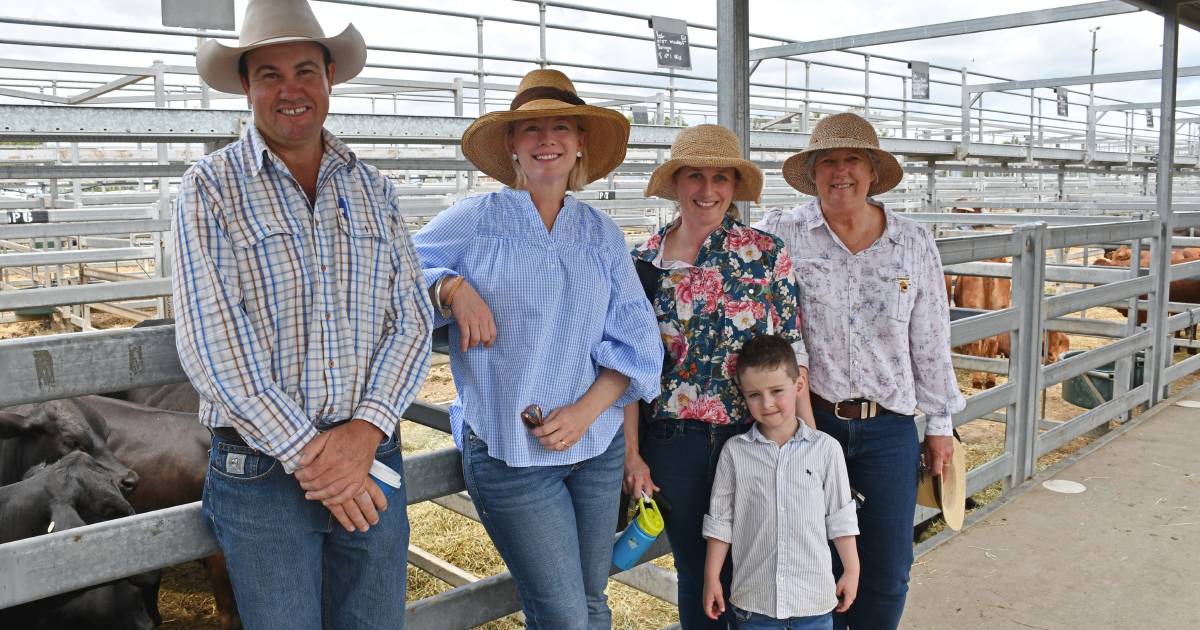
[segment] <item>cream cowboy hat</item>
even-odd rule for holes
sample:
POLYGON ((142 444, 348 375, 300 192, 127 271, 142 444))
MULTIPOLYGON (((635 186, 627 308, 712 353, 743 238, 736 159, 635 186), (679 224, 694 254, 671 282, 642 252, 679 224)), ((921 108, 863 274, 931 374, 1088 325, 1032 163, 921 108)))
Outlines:
POLYGON ((676 172, 683 167, 701 168, 706 167, 724 168, 729 167, 736 169, 739 175, 733 200, 759 202, 763 181, 763 173, 755 164, 743 158, 739 140, 731 130, 712 123, 681 129, 672 145, 670 159, 655 169, 643 194, 647 197, 655 196, 676 201, 674 178, 676 172))
POLYGON ((626 152, 630 126, 625 117, 617 111, 588 105, 577 95, 574 85, 564 73, 552 69, 538 69, 530 72, 522 78, 509 110, 490 112, 476 119, 462 135, 462 148, 464 156, 483 172, 506 185, 512 186, 517 177, 508 144, 509 123, 527 119, 555 116, 571 116, 581 118, 583 127, 587 134, 587 142, 583 150, 588 154, 588 168, 587 179, 589 183, 605 176, 623 162, 626 152))
POLYGON ((812 196, 817 196, 817 189, 805 167, 807 156, 816 151, 831 149, 859 149, 873 153, 879 159, 878 180, 869 187, 868 196, 874 196, 889 191, 903 179, 903 168, 892 154, 881 149, 876 131, 868 121, 855 114, 846 112, 824 117, 817 124, 811 134, 808 148, 784 161, 782 172, 787 183, 799 191, 812 196))
POLYGON ((212 38, 202 43, 196 54, 196 68, 201 77, 209 86, 226 93, 244 94, 238 70, 240 56, 253 49, 276 44, 309 41, 323 45, 329 50, 331 58, 337 65, 334 83, 341 83, 353 78, 364 68, 367 53, 364 39, 353 25, 349 25, 338 36, 326 37, 306 0, 250 0, 243 21, 237 47, 227 46, 212 38))
POLYGON ((936 477, 922 469, 917 492, 917 504, 934 509, 940 509, 948 526, 955 530, 961 529, 965 516, 966 490, 966 460, 964 448, 958 438, 953 437, 953 454, 949 466, 944 468, 942 475, 936 477))

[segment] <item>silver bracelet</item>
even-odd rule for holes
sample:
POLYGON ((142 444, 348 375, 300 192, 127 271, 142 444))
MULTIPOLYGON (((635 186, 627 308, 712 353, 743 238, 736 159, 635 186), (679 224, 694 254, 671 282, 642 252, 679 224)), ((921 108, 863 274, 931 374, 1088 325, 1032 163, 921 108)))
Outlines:
POLYGON ((433 289, 433 293, 432 300, 435 307, 439 313, 443 313, 445 309, 442 304, 440 295, 443 284, 448 275, 444 275, 435 282, 433 289))

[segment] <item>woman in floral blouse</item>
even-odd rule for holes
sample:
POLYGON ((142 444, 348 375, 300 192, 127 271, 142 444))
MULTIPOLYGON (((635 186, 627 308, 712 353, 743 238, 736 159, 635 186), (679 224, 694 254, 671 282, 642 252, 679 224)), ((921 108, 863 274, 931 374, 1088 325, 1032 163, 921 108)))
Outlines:
MULTIPOLYGON (((726 440, 747 429, 752 421, 734 380, 738 349, 757 334, 777 334, 792 342, 802 366, 808 364, 797 320, 797 296, 791 259, 779 238, 739 223, 734 200, 758 201, 763 173, 752 163, 742 158, 739 141, 731 131, 716 125, 703 125, 682 130, 671 148, 671 158, 653 172, 645 194, 678 201, 681 216, 632 252, 652 302, 666 350, 660 396, 639 415, 632 405, 626 409, 625 490, 633 495, 658 491, 671 510, 665 524, 678 574, 678 601, 683 630, 727 627, 704 616, 701 603, 706 545, 700 530, 707 509, 716 462, 726 440)), ((729 563, 721 575, 725 588, 729 589, 729 563)))

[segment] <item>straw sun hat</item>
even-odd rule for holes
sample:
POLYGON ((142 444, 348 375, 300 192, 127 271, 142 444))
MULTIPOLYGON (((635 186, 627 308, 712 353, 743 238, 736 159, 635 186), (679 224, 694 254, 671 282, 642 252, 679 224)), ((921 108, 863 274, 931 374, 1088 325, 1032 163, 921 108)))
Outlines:
POLYGON ((812 196, 817 196, 817 190, 806 168, 806 158, 813 152, 830 149, 859 149, 872 153, 879 159, 878 180, 869 187, 868 196, 873 196, 892 190, 903 178, 903 169, 892 154, 881 149, 876 131, 868 121, 855 114, 846 112, 822 118, 813 129, 808 147, 785 161, 782 172, 787 183, 799 191, 812 196))
POLYGON ((509 123, 533 118, 567 116, 578 117, 587 135, 586 145, 582 149, 587 155, 587 182, 592 182, 605 176, 623 162, 626 152, 630 126, 625 117, 617 111, 588 105, 577 95, 574 85, 568 77, 558 70, 538 69, 527 73, 521 81, 509 110, 490 112, 476 119, 462 135, 463 155, 483 172, 508 186, 512 186, 516 179, 514 161, 508 146, 509 123))
POLYGON ((229 46, 208 38, 196 52, 196 65, 198 73, 209 86, 229 94, 244 94, 237 65, 240 57, 250 50, 275 44, 310 41, 326 46, 336 66, 335 83, 341 83, 356 77, 365 65, 367 53, 365 41, 354 25, 349 25, 338 36, 326 37, 307 0, 250 0, 245 13, 237 46, 229 46))
POLYGON ((676 172, 683 167, 703 168, 708 167, 723 168, 730 167, 736 169, 739 175, 733 200, 759 202, 763 181, 762 169, 743 157, 739 140, 731 130, 715 124, 704 124, 681 130, 672 145, 670 159, 654 170, 644 193, 646 197, 654 196, 677 201, 674 178, 676 172))
POLYGON ((936 477, 923 470, 920 477, 917 494, 917 503, 923 506, 941 510, 948 526, 955 530, 961 529, 965 515, 966 489, 966 458, 964 448, 958 438, 953 437, 953 454, 949 466, 944 468, 942 475, 936 477))

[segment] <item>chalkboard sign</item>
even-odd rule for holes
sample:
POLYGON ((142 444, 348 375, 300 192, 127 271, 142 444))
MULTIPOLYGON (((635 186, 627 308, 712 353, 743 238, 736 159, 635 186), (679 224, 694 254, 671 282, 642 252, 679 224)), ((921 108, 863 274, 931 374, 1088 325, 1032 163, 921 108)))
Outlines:
POLYGON ((929 87, 929 66, 928 62, 914 61, 910 61, 909 65, 912 75, 911 98, 915 100, 930 100, 929 87))
POLYGON ((633 124, 637 124, 646 125, 650 124, 650 121, 648 109, 644 106, 636 106, 632 106, 632 119, 633 124))
POLYGON ((1068 116, 1068 108, 1067 91, 1064 87, 1055 88, 1057 103, 1057 114, 1060 116, 1068 116))
POLYGON ((1146 125, 1148 129, 1154 129, 1154 118, 1152 109, 1145 109, 1146 121, 1146 125))
POLYGON ((657 64, 659 68, 674 68, 691 70, 689 41, 686 22, 682 20, 653 16, 649 19, 651 27, 654 31, 657 64))
POLYGON ((42 210, 10 210, 2 212, 7 224, 21 224, 44 223, 48 223, 48 211, 42 210))

